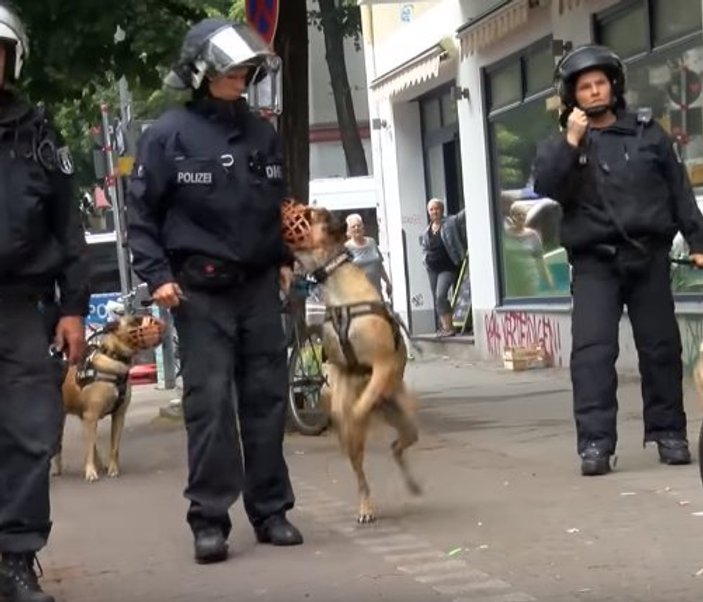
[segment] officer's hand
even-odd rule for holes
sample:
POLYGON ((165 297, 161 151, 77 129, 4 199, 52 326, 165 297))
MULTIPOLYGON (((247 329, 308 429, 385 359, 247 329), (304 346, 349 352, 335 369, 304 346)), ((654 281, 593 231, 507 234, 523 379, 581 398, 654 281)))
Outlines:
POLYGON ((163 308, 169 309, 178 306, 184 297, 183 293, 179 285, 175 282, 170 282, 162 285, 154 291, 152 298, 156 304, 163 308))
POLYGON ((578 108, 574 108, 568 118, 567 125, 567 132, 566 137, 569 144, 575 147, 578 147, 588 128, 588 119, 584 111, 578 108))
POLYGON ((690 258, 693 263, 695 267, 700 269, 703 268, 703 254, 692 254, 691 253, 690 258))
POLYGON ((288 295, 290 291, 294 276, 293 271, 289 266, 282 266, 279 271, 279 285, 284 294, 288 295))
POLYGON ((78 363, 82 356, 85 345, 85 328, 83 318, 79 316, 64 316, 58 322, 55 333, 55 344, 58 349, 64 352, 69 363, 73 365, 78 363))

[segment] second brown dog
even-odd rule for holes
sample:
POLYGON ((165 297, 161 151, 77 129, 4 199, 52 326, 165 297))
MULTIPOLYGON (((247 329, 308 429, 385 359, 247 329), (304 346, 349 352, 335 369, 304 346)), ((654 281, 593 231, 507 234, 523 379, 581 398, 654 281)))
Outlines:
MULTIPOLYGON (((111 443, 107 476, 114 477, 119 476, 119 451, 126 413, 131 401, 131 386, 129 380, 129 372, 134 358, 138 352, 156 347, 162 340, 164 327, 163 323, 150 316, 129 315, 107 325, 98 343, 89 346, 83 359, 78 365, 69 367, 63 382, 62 391, 64 414, 70 414, 80 417, 83 425, 85 450, 84 479, 90 482, 98 480, 103 467, 97 448, 97 432, 98 422, 107 415, 111 415, 111 443)), ((52 461, 52 474, 56 476, 62 473, 62 433, 57 452, 52 461)))

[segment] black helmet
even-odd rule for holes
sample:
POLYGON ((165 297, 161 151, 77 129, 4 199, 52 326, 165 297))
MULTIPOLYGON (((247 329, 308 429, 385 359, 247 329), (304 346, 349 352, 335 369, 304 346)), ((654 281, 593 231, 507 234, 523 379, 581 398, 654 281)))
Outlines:
POLYGON ((555 70, 555 87, 566 112, 571 112, 576 105, 575 86, 578 76, 588 71, 601 70, 607 75, 611 82, 614 100, 614 108, 625 108, 625 102, 624 96, 625 90, 625 69, 620 57, 606 47, 597 45, 585 45, 572 50, 560 60, 555 70))
POLYGON ((194 25, 185 36, 178 62, 164 80, 167 85, 179 89, 199 89, 207 74, 222 74, 235 67, 252 67, 250 78, 256 81, 266 73, 269 63, 276 61, 277 57, 256 31, 245 24, 236 23, 220 18, 207 18, 194 25))
POLYGON ((29 53, 29 42, 24 26, 14 11, 4 4, 0 4, 0 43, 5 44, 8 51, 6 61, 6 78, 10 81, 16 81, 20 76, 24 62, 29 53))

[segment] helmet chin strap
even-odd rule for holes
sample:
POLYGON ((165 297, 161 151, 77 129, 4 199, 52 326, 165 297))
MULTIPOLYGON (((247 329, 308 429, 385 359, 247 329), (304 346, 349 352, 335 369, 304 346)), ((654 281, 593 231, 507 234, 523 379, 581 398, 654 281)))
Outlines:
POLYGON ((584 113, 589 117, 599 117, 605 115, 612 107, 608 105, 597 106, 591 107, 584 109, 584 113))

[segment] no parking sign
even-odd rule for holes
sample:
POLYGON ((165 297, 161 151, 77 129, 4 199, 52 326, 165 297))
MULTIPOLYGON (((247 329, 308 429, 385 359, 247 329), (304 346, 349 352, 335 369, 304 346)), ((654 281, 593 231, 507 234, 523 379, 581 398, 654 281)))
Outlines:
POLYGON ((267 44, 271 45, 273 41, 277 28, 279 13, 279 0, 246 0, 246 15, 248 23, 258 31, 267 44))

